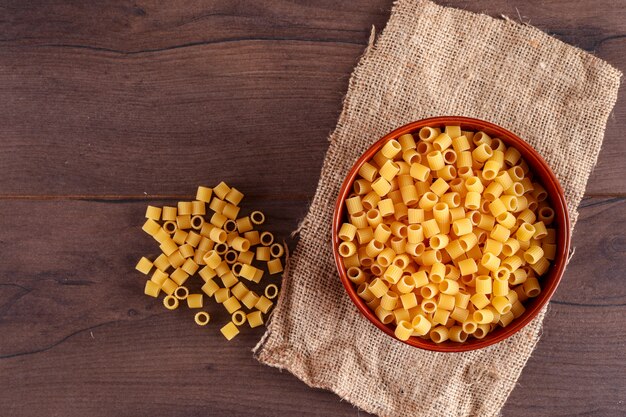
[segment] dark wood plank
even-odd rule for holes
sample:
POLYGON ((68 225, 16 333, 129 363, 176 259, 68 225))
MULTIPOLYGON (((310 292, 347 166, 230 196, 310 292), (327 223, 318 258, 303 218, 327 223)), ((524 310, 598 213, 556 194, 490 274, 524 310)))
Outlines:
POLYGON ((626 392, 626 364, 623 358, 626 353, 624 333, 626 322, 625 306, 586 306, 557 304, 553 302, 544 323, 543 335, 503 410, 502 415, 507 417, 542 416, 590 416, 615 417, 624 415, 626 392))
MULTIPOLYGON (((622 160, 626 154, 626 141, 623 137, 623 133, 626 128, 626 101, 623 83, 613 112, 608 121, 605 139, 599 158, 598 163, 589 181, 587 189, 587 194, 611 194, 615 195, 626 194, 626 163, 622 160)), ((621 37, 609 38, 597 45, 596 50, 598 56, 605 59, 624 73, 626 72, 626 57, 623 52, 626 48, 626 29, 623 29, 621 37)))
POLYGON ((342 43, 329 50, 324 44, 306 42, 265 42, 241 41, 235 48, 229 43, 127 58, 108 53, 66 48, 47 51, 18 48, 7 53, 4 62, 11 56, 12 74, 20 74, 21 82, 11 84, 16 91, 1 93, 6 99, 0 102, 0 134, 7 139, 0 144, 0 173, 8 179, 0 187, 1 194, 58 195, 77 194, 100 195, 185 195, 185 189, 221 178, 237 180, 245 169, 251 177, 262 178, 257 194, 313 196, 327 143, 326 137, 335 122, 349 73, 362 46, 342 43), (32 63, 51 60, 44 72, 32 63))
POLYGON ((391 3, 386 0, 360 0, 348 2, 338 2, 331 0, 309 1, 263 0, 243 2, 233 0, 217 2, 190 0, 168 4, 155 0, 133 2, 116 0, 89 4, 78 2, 60 2, 45 0, 31 2, 27 5, 19 2, 1 2, 0 9, 8 18, 0 21, 0 31, 3 41, 23 45, 78 45, 89 48, 107 49, 131 54, 177 48, 182 46, 249 39, 273 39, 314 40, 325 42, 363 43, 367 39, 372 25, 382 28, 388 19, 391 3))
POLYGON ((580 214, 572 241, 572 246, 574 253, 567 268, 566 272, 554 296, 554 303, 570 303, 588 307, 596 307, 626 306, 626 291, 615 290, 623 281, 623 274, 620 273, 626 259, 626 240, 623 227, 617 227, 621 224, 626 224, 626 197, 605 198, 607 199, 591 198, 584 199, 579 210, 580 214), (610 216, 610 221, 598 221, 606 216, 610 216))
MULTIPOLYGON (((0 187, 0 196, 47 195, 180 195, 180 188, 210 180, 209 172, 219 171, 228 178, 237 178, 240 164, 273 185, 258 192, 312 197, 329 134, 336 122, 350 72, 364 48, 371 24, 383 27, 390 4, 375 0, 335 6, 334 2, 257 2, 252 6, 227 1, 219 5, 193 3, 185 7, 164 8, 153 3, 132 4, 125 2, 89 6, 44 2, 25 8, 22 3, 4 5, 9 17, 0 24, 7 36, 0 44, 0 174, 6 180, 0 187), (272 163, 288 151, 280 164, 272 163)), ((531 23, 592 51, 622 69, 626 68, 622 51, 626 45, 626 38, 617 35, 626 31, 623 9, 608 1, 592 5, 576 4, 578 12, 564 20, 562 10, 570 6, 532 2, 520 11, 523 21, 532 11, 531 23)), ((624 154, 626 148, 620 134, 626 129, 626 108, 621 100, 609 124, 600 163, 588 187, 589 194, 626 193, 624 154)), ((515 5, 502 5, 498 2, 448 2, 464 9, 516 16, 515 5)))
POLYGON ((582 201, 579 220, 571 243, 576 250, 550 305, 540 341, 503 411, 503 416, 525 416, 529 415, 556 416, 590 415, 597 416, 620 416, 626 409, 626 363, 623 359, 626 354, 626 347, 623 330, 626 326, 626 292, 623 287, 623 267, 626 256, 626 244, 622 226, 626 220, 626 197, 607 199, 590 198, 582 201), (610 218, 607 226, 597 219, 610 218))
MULTIPOLYGON (((262 329, 249 330, 228 344, 219 333, 219 323, 227 320, 222 310, 212 303, 208 304, 215 321, 205 330, 194 325, 190 311, 166 312, 159 302, 142 295, 143 277, 132 269, 138 256, 154 253, 155 243, 139 230, 146 202, 54 201, 1 201, 0 212, 12 218, 0 230, 0 241, 5 243, 3 257, 14 261, 0 264, 0 332, 4 335, 0 350, 0 374, 13 382, 0 391, 0 404, 10 404, 9 415, 71 414, 94 415, 246 415, 356 415, 356 409, 329 393, 310 389, 290 375, 258 364, 252 359, 250 350, 262 335, 262 329)), ((585 199, 573 244, 578 249, 555 296, 540 343, 503 415, 571 415, 584 412, 597 415, 618 415, 626 388, 625 372, 626 336, 621 330, 626 326, 626 294, 618 273, 607 277, 626 257, 621 226, 626 219, 626 199, 585 199), (600 225, 596 218, 606 219, 606 225, 600 225)), ((256 199, 247 205, 264 210, 270 219, 267 227, 294 245, 287 237, 307 208, 304 201, 256 199)))

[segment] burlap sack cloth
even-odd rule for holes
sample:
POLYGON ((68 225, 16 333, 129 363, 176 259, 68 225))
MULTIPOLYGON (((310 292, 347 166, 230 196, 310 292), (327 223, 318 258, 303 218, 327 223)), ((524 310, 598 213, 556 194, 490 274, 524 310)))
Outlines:
POLYGON ((280 298, 267 331, 254 352, 262 363, 289 370, 308 385, 328 389, 366 411, 385 416, 488 416, 497 415, 514 386, 539 337, 544 313, 515 336, 486 349, 458 354, 427 352, 401 343, 384 334, 362 317, 341 286, 332 258, 330 229, 333 207, 342 181, 357 158, 375 141, 391 130, 408 122, 437 115, 460 115, 489 120, 518 134, 543 155, 558 177, 565 190, 573 226, 588 177, 597 160, 607 119, 616 99, 621 73, 602 60, 555 39, 532 27, 437 5, 428 1, 400 0, 395 4, 387 26, 375 44, 370 45, 353 73, 344 105, 325 160, 316 194, 309 211, 300 228, 300 241, 289 263, 280 298))

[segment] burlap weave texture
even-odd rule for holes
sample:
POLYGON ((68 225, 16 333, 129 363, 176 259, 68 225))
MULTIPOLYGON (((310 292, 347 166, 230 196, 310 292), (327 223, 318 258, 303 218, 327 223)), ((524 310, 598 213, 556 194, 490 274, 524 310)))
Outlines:
POLYGON ((617 97, 621 73, 605 62, 553 38, 532 27, 441 6, 428 1, 400 0, 395 4, 389 22, 375 44, 369 46, 352 75, 342 114, 332 135, 314 200, 300 230, 300 239, 283 282, 281 295, 266 333, 254 352, 262 363, 286 369, 311 386, 329 389, 366 411, 385 416, 497 416, 537 343, 545 311, 515 336, 486 349, 465 353, 434 353, 413 348, 390 338, 362 317, 341 286, 332 257, 330 230, 333 206, 345 176, 358 157, 376 140, 395 128, 414 120, 441 115, 469 116, 494 122, 526 139, 548 161, 565 190, 573 227, 576 221, 578 207, 601 146, 606 122, 617 97))

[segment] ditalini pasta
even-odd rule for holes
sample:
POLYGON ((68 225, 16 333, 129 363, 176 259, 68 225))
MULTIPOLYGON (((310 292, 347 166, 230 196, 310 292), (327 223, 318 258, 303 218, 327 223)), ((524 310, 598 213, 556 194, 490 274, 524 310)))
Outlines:
POLYGON ((200 326, 204 326, 208 324, 210 320, 210 316, 208 313, 204 312, 199 312, 195 314, 194 319, 196 323, 200 326))
MULTIPOLYGON (((271 275, 283 272, 281 257, 285 256, 286 248, 283 243, 275 243, 274 234, 265 230, 258 230, 267 218, 260 210, 243 214, 240 205, 244 197, 243 192, 222 182, 213 188, 199 186, 194 201, 182 201, 173 206, 158 207, 147 206, 142 229, 158 242, 161 253, 154 258, 141 257, 135 266, 136 270, 149 277, 144 286, 144 294, 156 298, 164 294, 163 303, 165 308, 173 310, 186 303, 189 309, 202 309, 210 298, 222 306, 230 316, 230 321, 219 330, 229 340, 235 337, 246 322, 253 328, 264 324, 263 314, 268 314, 279 291, 277 284, 261 284, 266 271, 271 275), (197 273, 201 279, 196 281, 190 279, 197 273)), ((347 222, 344 237, 348 245, 346 249, 355 259, 352 263, 359 264, 355 246, 352 242, 359 231, 355 225, 347 222)), ((383 173, 395 184, 399 175, 407 176, 409 167, 405 164, 390 163, 383 173)), ((212 319, 206 311, 199 311, 193 315, 196 325, 207 326, 212 319)), ((385 215, 396 211, 394 204, 403 200, 395 198, 383 206, 385 215)), ((361 230, 358 234, 362 240, 374 238, 374 231, 361 230)), ((351 204, 351 208, 358 211, 364 210, 359 196, 351 204)), ((396 239, 394 248, 402 247, 402 239, 394 235, 390 239, 396 239)), ((371 192, 371 187, 364 182, 359 190, 371 192)), ((536 290, 528 284, 527 291, 521 294, 532 293, 536 290)), ((394 147, 389 147, 387 154, 395 156, 394 147)), ((540 219, 548 224, 549 212, 540 219)), ((391 230, 397 234, 399 229, 396 224, 391 230)), ((546 246, 546 253, 550 254, 553 250, 546 246)), ((529 251, 529 256, 538 252, 534 249, 529 251)), ((404 304, 411 305, 410 300, 406 299, 404 304)), ((533 224, 537 223, 536 218, 531 218, 533 224)))
MULTIPOLYGON (((402 341, 416 335, 440 343, 447 341, 462 343, 472 337, 481 339, 498 326, 505 327, 524 312, 523 301, 541 294, 541 276, 548 272, 557 251, 554 225, 555 215, 543 186, 536 181, 518 150, 485 133, 461 130, 460 126, 432 127, 387 142, 373 159, 363 164, 353 185, 353 193, 345 201, 348 216, 338 232, 340 241, 337 249, 346 268, 348 277, 358 289, 357 293, 383 323, 395 325, 395 336, 402 341)), ((278 249, 271 246, 271 255, 279 255, 278 249)), ((262 259, 267 259, 266 252, 261 250, 262 259)), ((270 260, 267 268, 274 270, 270 260)))

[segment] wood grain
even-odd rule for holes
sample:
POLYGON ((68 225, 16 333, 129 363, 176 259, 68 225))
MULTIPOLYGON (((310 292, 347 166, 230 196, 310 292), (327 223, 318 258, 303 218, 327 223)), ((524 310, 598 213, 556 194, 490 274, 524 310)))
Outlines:
MULTIPOLYGON (((47 407, 66 416, 72 403, 72 412, 94 415, 123 414, 123 409, 133 415, 194 415, 209 407, 216 414, 291 415, 301 409, 304 415, 353 415, 357 411, 330 394, 308 389, 288 374, 258 365, 251 357, 250 350, 262 334, 262 329, 248 330, 229 344, 218 334, 219 324, 228 320, 219 307, 208 304, 214 321, 207 329, 199 330, 192 322, 192 314, 187 311, 166 312, 159 302, 142 295, 143 276, 132 269, 136 259, 145 254, 155 254, 155 242, 139 231, 145 202, 43 201, 1 201, 0 213, 12 213, 12 221, 0 230, 0 242, 11 242, 4 256, 15 261, 0 265, 0 331, 5 336, 0 347, 0 374, 9 376, 13 382, 0 391, 1 404, 17 404, 16 397, 30 406, 9 408, 11 415, 27 415, 47 407), (33 230, 32 236, 24 236, 24 230, 33 230)), ((626 296, 619 274, 607 275, 606 271, 615 270, 626 255, 626 247, 620 225, 626 221, 626 198, 590 199, 584 201, 573 245, 578 248, 551 305, 542 338, 504 414, 511 417, 540 411, 542 415, 571 415, 573 411, 601 415, 618 415, 626 390, 626 364, 622 361, 626 343, 626 296), (599 216, 613 221, 600 225, 596 220, 599 216), (565 393, 575 393, 576 401, 567 400, 565 393)), ((268 227, 293 246, 289 231, 294 229, 306 206, 302 202, 259 200, 254 205, 268 213, 268 227)))
MULTIPOLYGON (((309 388, 288 373, 263 366, 250 357, 263 329, 247 330, 229 344, 219 334, 219 324, 227 319, 220 309, 210 306, 214 321, 205 329, 197 329, 188 311, 165 312, 161 304, 142 295, 143 277, 132 269, 139 256, 156 252, 154 242, 139 230, 146 203, 162 204, 193 195, 196 186, 226 179, 239 187, 270 219, 269 227, 293 248, 295 241, 288 236, 304 215, 315 190, 329 135, 337 120, 350 73, 368 41, 372 25, 382 31, 392 3, 387 0, 317 1, 260 0, 255 2, 186 0, 172 3, 154 1, 62 2, 52 0, 25 2, 0 0, 0 195, 0 335, 0 414, 14 416, 220 416, 339 416, 366 415, 329 392, 309 388)), ((541 341, 502 413, 506 416, 616 416, 625 414, 626 382, 626 292, 622 280, 626 249, 623 227, 626 217, 626 141, 626 103, 621 96, 608 123, 604 145, 581 207, 573 242, 575 253, 548 312, 541 341)), ((443 4, 524 21, 599 56, 622 70, 626 69, 626 1, 538 1, 514 2, 457 0, 443 4)))
MULTIPOLYGON (((232 3, 203 7, 197 2, 173 11, 149 3, 131 7, 126 3, 99 5, 94 9, 75 6, 44 3, 32 9, 6 7, 15 17, 3 23, 9 36, 0 44, 0 136, 0 174, 7 180, 0 188, 0 197, 67 195, 179 195, 181 187, 192 186, 207 180, 207 171, 197 167, 207 166, 229 178, 237 175, 238 165, 229 162, 235 159, 256 175, 266 176, 273 190, 264 187, 258 192, 307 196, 314 190, 323 155, 328 145, 326 138, 336 122, 349 75, 367 41, 371 24, 381 28, 388 13, 381 1, 355 3, 339 11, 329 3, 295 5, 282 2, 255 2, 255 24, 244 24, 251 18, 232 3), (286 147, 291 153, 279 164, 267 163, 281 155, 286 147), (225 32, 226 22, 248 35, 225 32), (185 164, 172 156, 185 154, 185 164), (103 17, 93 23, 93 12, 103 17), (254 152, 239 151, 252 147, 254 152)), ((563 20, 555 8, 544 5, 537 10, 534 24, 594 52, 621 68, 626 68, 622 51, 626 45, 626 37, 615 37, 616 28, 626 31, 623 9, 615 10, 612 2, 604 3, 607 11, 597 23, 596 6, 581 7, 580 17, 563 20), (588 28, 576 33, 575 27, 592 22, 601 25, 590 39, 588 28)), ((626 129, 626 108, 621 102, 610 121, 599 165, 588 189, 590 195, 625 193, 623 160, 626 144, 619 135, 626 129)), ((456 5, 478 11, 491 5, 487 2, 480 6, 467 1, 456 5)), ((515 8, 501 9, 499 2, 493 2, 492 8, 515 17, 515 8)))

